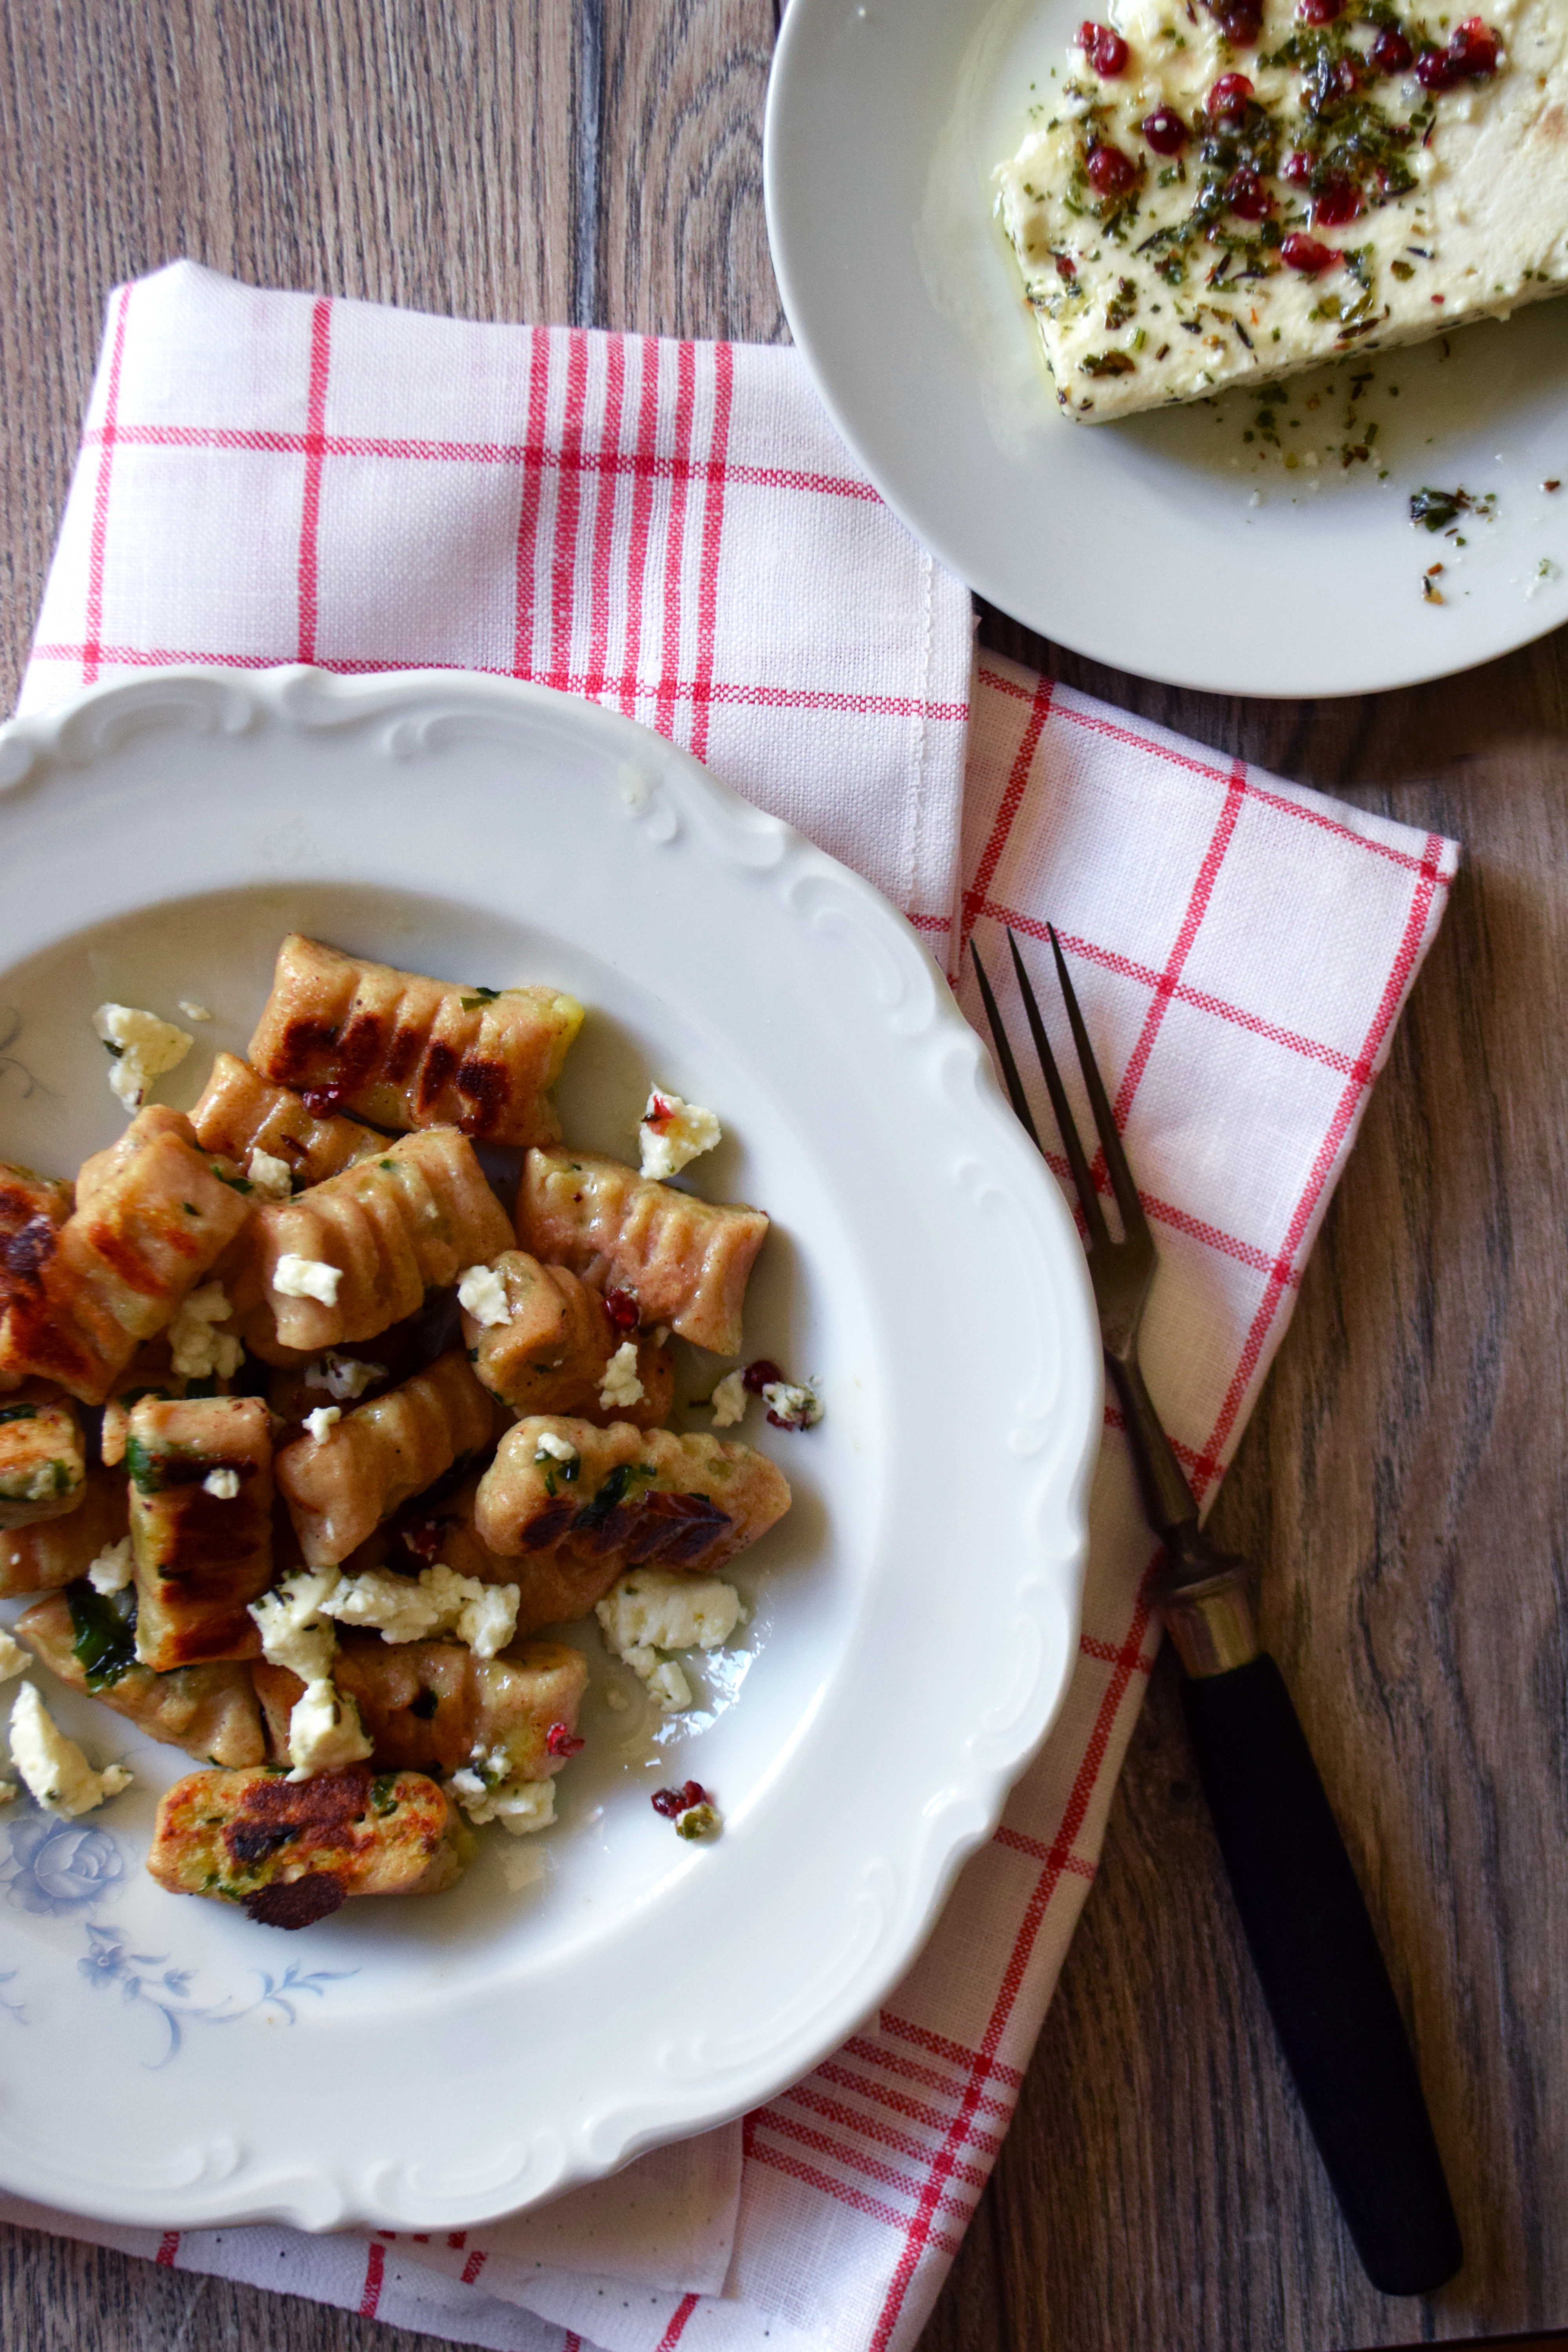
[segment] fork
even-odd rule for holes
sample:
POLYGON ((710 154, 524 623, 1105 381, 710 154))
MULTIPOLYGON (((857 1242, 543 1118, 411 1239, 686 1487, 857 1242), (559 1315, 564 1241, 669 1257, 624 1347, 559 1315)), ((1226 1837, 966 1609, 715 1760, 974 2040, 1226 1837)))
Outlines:
MULTIPOLYGON (((1184 1667, 1183 1708, 1231 1886, 1276 2031, 1331 2184, 1369 2279, 1386 2294, 1430 2293, 1458 2271, 1463 2248, 1409 2042, 1364 1901, 1290 1696, 1275 1661, 1259 1647, 1248 1596, 1248 1563, 1218 1551, 1201 1530, 1196 1499, 1151 1399, 1138 1358, 1140 1327, 1157 1268, 1157 1253, 1054 929, 1047 934, 1121 1235, 1112 1234, 1015 935, 1006 933, 1026 1015, 1087 1229, 1087 1255, 1106 1360, 1120 1402, 1147 1518, 1164 1548, 1147 1591, 1184 1667)), ((981 994, 1013 1108, 1037 1147, 1043 1150, 984 965, 970 942, 981 994)))

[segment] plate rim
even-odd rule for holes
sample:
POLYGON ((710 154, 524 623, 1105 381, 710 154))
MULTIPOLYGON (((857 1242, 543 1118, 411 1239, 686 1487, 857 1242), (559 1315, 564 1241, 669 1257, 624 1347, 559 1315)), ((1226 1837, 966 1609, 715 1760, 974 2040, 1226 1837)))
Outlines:
MULTIPOLYGON (((904 1860, 922 1890, 905 1931, 886 1948, 849 2003, 840 1990, 795 2038, 786 2064, 767 2057, 700 2114, 674 2114, 661 2126, 643 2120, 600 2160, 575 2163, 531 2196, 474 2189, 440 2201, 437 2226, 477 2226, 609 2174, 657 2145, 728 2122, 812 2069, 888 1994, 923 1948, 965 1860, 993 1834, 1010 1790, 1058 1721, 1071 1682, 1087 1560, 1087 1503, 1099 1448, 1103 1375, 1087 1274, 1064 1199, 1008 1110, 983 1043, 964 1017, 929 951, 890 902, 861 876, 726 786, 684 750, 622 714, 535 684, 437 667, 342 676, 295 663, 241 674, 199 666, 170 666, 149 677, 98 684, 0 727, 0 834, 18 787, 57 791, 118 745, 117 725, 129 719, 137 733, 191 730, 192 706, 207 714, 206 733, 249 733, 257 720, 306 732, 384 718, 413 721, 425 697, 490 712, 543 713, 625 752, 632 769, 697 800, 721 832, 831 875, 902 948, 917 953, 930 986, 930 1028, 963 1068, 963 1113, 1010 1175, 1032 1174, 1028 1187, 1058 1233, 1072 1236, 1077 1272, 1054 1303, 1062 1315, 1064 1361, 1078 1349, 1063 1408, 1070 1434, 1076 1394, 1081 1435, 1061 1479, 1062 1523, 1072 1541, 1064 1663, 1048 1701, 989 1762, 975 1757, 959 1801, 947 1801, 942 1833, 911 1842, 904 1860)), ((353 2187, 325 2199, 265 2168, 237 2194, 226 2181, 205 2183, 197 2192, 110 2195, 100 2186, 68 2208, 101 2220, 184 2226, 277 2218, 306 2229, 422 2226, 400 2203, 378 2203, 367 2158, 353 2187)), ((55 948, 84 927, 79 920, 50 928, 55 948)), ((142 890, 120 913, 158 903, 158 892, 142 890)), ((189 881, 163 894, 173 900, 205 894, 189 881)), ((0 2167, 19 2168, 0 2125, 0 2167)), ((35 2194, 37 2176, 12 2181, 19 2194, 35 2194)), ((258 885, 237 870, 230 887, 258 885)))

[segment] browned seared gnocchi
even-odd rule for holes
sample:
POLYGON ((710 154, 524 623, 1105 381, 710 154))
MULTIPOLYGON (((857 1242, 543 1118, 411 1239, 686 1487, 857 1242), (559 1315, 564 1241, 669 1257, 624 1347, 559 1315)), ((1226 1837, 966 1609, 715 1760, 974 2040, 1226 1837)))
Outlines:
POLYGON ((131 1477, 131 1533, 138 1608, 135 1654, 157 1673, 196 1663, 255 1655, 260 1643, 247 1607, 272 1582, 272 1439, 269 1412, 258 1398, 163 1399, 149 1396, 132 1408, 125 1455, 131 1477))
POLYGON ((249 1060, 266 1077, 309 1094, 326 1089, 337 1105, 386 1128, 416 1129, 448 1123, 484 1141, 518 1146, 553 1139, 562 1131, 550 1095, 584 1015, 576 999, 549 988, 528 986, 501 990, 447 983, 349 955, 295 934, 279 950, 273 987, 249 1049, 249 1060))
POLYGON ((26 1228, 33 1245, 0 1255, 0 1371, 52 1380, 84 1402, 100 1403, 140 1342, 161 1329, 247 1222, 247 1200, 216 1173, 196 1148, 189 1120, 154 1106, 139 1112, 119 1144, 86 1165, 95 1174, 86 1198, 58 1227, 41 1220, 26 1228))
POLYGON ((530 1417, 507 1433, 479 1487, 474 1522, 481 1538, 498 1555, 564 1555, 581 1562, 615 1560, 620 1568, 653 1563, 711 1572, 764 1533, 790 1507, 789 1485, 770 1459, 742 1444, 702 1434, 678 1436, 667 1431, 640 1432, 622 1423, 602 1430, 581 1419, 530 1417))

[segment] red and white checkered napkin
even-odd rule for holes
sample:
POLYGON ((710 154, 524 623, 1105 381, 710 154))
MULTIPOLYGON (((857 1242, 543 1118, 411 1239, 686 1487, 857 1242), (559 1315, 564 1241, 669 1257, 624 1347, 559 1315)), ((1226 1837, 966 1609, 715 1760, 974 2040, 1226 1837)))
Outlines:
MULTIPOLYGON (((1060 932, 1162 1247, 1145 1353, 1151 1385, 1201 1496, 1211 1497, 1289 1319, 1304 1263, 1456 870, 1455 846, 1226 762, 987 655, 971 677, 968 599, 894 523, 829 431, 795 353, 446 322, 307 297, 251 293, 184 264, 118 293, 22 706, 36 709, 86 680, 191 658, 254 667, 301 656, 342 670, 441 663, 544 679, 644 718, 876 880, 952 960, 974 934, 1016 1021, 1000 924, 1011 923, 1044 974, 1044 923, 1060 932)), ((183 2234, 106 2230, 0 2200, 0 2212, 510 2352, 882 2352, 912 2346, 989 2172, 1089 1883, 1156 1639, 1139 1590, 1152 1554, 1113 1416, 1096 1485, 1080 1663, 1062 1717, 990 1845, 967 1866, 926 1952, 881 2011, 827 2063, 736 2129, 706 2136, 521 2220, 441 2242, 238 2229, 183 2234)))

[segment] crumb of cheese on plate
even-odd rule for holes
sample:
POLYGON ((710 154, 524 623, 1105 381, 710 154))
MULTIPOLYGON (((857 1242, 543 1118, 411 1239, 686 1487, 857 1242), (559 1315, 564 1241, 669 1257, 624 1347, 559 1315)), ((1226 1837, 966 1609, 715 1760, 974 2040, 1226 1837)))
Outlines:
POLYGON ((140 1109, 148 1086, 182 1062, 195 1042, 189 1034, 147 1011, 109 1002, 97 1008, 92 1016, 93 1028, 110 1054, 110 1085, 120 1101, 132 1114, 140 1109))
POLYGON ((1206 395, 1243 378, 1265 382, 1346 353, 1411 342, 1568 287, 1568 16, 1558 0, 1494 0, 1485 15, 1423 21, 1387 11, 1292 9, 1286 0, 1263 0, 1255 37, 1178 0, 1121 0, 1117 26, 1084 24, 1062 76, 1044 81, 1020 150, 996 169, 997 204, 1065 414, 1094 422, 1206 395))
POLYGON ((271 1280, 271 1287, 281 1297, 313 1299, 330 1307, 335 1306, 343 1271, 327 1262, 309 1258, 294 1253, 284 1253, 279 1257, 271 1280))
POLYGON ((606 1410, 631 1407, 641 1400, 646 1392, 637 1370, 638 1351, 636 1340, 628 1339, 621 1343, 606 1365, 599 1391, 600 1406, 606 1410))
POLYGON ((823 1418, 823 1407, 814 1390, 805 1384, 779 1381, 765 1383, 760 1391, 770 1420, 776 1426, 797 1430, 815 1426, 823 1418))
POLYGON ((125 1589, 132 1581, 134 1571, 132 1539, 128 1536, 101 1550, 89 1565, 87 1573, 89 1584, 100 1594, 110 1596, 125 1589))
POLYGON ((479 1265, 468 1268, 458 1276, 458 1297, 460 1307, 483 1328, 495 1328, 510 1322, 511 1311, 503 1277, 489 1265, 479 1265))
POLYGON ((722 1139, 719 1119, 710 1110, 688 1103, 675 1094, 656 1088, 651 1091, 638 1132, 641 1153, 640 1175, 645 1179, 664 1180, 679 1172, 695 1158, 713 1149, 722 1139))
POLYGON ((238 1337, 216 1328, 227 1321, 233 1309, 221 1283, 213 1281, 192 1292, 181 1304, 168 1328, 172 1369, 187 1379, 232 1378, 238 1370, 245 1352, 238 1337))
POLYGON ((48 1713, 35 1685, 25 1681, 18 1690, 10 1714, 9 1738, 13 1763, 34 1799, 47 1809, 74 1817, 92 1810, 130 1785, 133 1776, 125 1767, 112 1763, 100 1772, 91 1767, 79 1746, 58 1729, 48 1713))
POLYGON ((198 1003, 188 1000, 179 1000, 176 1008, 184 1017, 200 1024, 212 1023, 214 1016, 210 1010, 198 1003))
POLYGON ((633 1669, 665 1712, 680 1712, 693 1704, 690 1687, 678 1663, 659 1652, 718 1648, 729 1640, 744 1613, 737 1591, 719 1578, 699 1578, 654 1568, 641 1568, 625 1572, 595 1610, 607 1646, 633 1669))
POLYGON ((714 1416, 713 1428, 720 1429, 738 1424, 744 1417, 747 1402, 743 1371, 736 1367, 715 1385, 710 1400, 714 1416))

